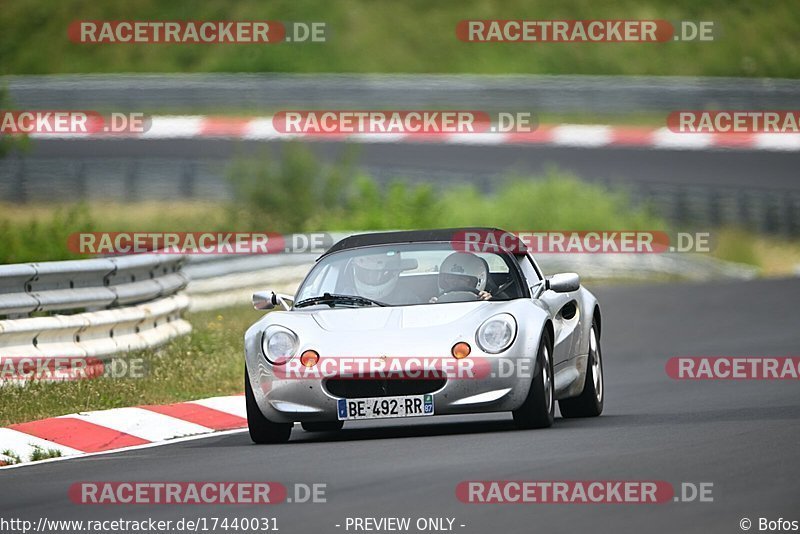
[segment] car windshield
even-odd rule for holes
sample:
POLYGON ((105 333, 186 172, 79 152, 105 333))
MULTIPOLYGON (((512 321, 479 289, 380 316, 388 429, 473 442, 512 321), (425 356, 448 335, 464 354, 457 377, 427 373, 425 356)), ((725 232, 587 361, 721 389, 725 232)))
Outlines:
POLYGON ((395 306, 488 300, 507 300, 523 297, 519 274, 513 255, 501 251, 472 253, 458 250, 454 243, 422 243, 379 245, 345 250, 325 256, 317 263, 299 289, 295 301, 295 307, 302 308, 313 306, 338 307, 383 306, 395 306))

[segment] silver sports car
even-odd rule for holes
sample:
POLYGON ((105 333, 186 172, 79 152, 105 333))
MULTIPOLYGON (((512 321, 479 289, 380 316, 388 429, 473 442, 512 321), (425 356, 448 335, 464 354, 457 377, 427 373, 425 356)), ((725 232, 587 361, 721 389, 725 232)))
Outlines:
POLYGON ((498 229, 466 228, 353 235, 338 242, 318 259, 293 298, 267 291, 253 295, 255 309, 272 310, 249 328, 245 335, 245 390, 250 437, 257 443, 286 442, 296 421, 307 431, 336 431, 347 421, 371 419, 510 411, 519 429, 549 427, 553 421, 556 400, 564 417, 591 417, 602 413, 604 393, 600 340, 601 316, 597 299, 581 285, 577 273, 564 273, 546 278, 522 241, 512 234, 498 229))

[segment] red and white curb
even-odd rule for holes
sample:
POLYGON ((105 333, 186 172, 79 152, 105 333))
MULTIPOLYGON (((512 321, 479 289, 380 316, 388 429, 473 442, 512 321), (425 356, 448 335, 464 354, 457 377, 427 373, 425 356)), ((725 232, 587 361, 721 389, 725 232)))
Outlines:
POLYGON ((160 116, 153 116, 147 132, 136 134, 32 134, 34 138, 103 139, 107 138, 142 139, 192 139, 196 138, 256 140, 279 140, 300 139, 308 141, 331 141, 361 143, 396 143, 400 142, 481 145, 538 145, 572 147, 636 147, 657 149, 696 150, 728 149, 776 151, 800 151, 800 134, 788 133, 740 133, 730 134, 676 133, 666 128, 569 124, 541 125, 536 131, 528 133, 501 133, 447 134, 413 133, 404 134, 386 133, 364 134, 287 134, 275 130, 271 117, 160 116))
MULTIPOLYGON (((84 412, 13 425, 0 429, 0 452, 10 450, 26 464, 37 447, 59 451, 62 457, 72 457, 152 444, 228 430, 241 429, 247 426, 244 395, 210 398, 173 404, 118 408, 106 410, 84 412)), ((11 463, 9 458, 0 454, 0 464, 11 463)))

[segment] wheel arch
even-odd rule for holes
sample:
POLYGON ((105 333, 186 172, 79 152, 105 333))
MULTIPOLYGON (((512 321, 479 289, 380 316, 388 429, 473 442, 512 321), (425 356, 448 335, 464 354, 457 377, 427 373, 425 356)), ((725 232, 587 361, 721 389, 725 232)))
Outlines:
POLYGON ((602 327, 601 313, 599 305, 595 303, 593 314, 593 319, 597 326, 597 333, 598 339, 601 335, 602 327))
POLYGON ((543 329, 548 332, 550 343, 549 349, 552 351, 555 342, 554 327, 551 320, 547 319, 545 322, 543 329))

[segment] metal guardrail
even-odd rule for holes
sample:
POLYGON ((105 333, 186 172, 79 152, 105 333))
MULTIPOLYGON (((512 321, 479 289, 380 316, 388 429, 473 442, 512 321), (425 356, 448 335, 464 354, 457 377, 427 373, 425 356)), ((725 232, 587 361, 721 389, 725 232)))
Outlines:
POLYGON ((796 106, 800 84, 798 80, 700 77, 495 75, 267 74, 123 74, 103 75, 5 76, 0 82, 7 85, 13 102, 22 108, 112 109, 116 111, 170 111, 236 109, 251 111, 321 106, 347 109, 389 105, 396 108, 433 107, 443 106, 489 110, 525 109, 539 112, 614 114, 636 112, 659 112, 676 109, 735 108, 788 109, 796 106))
POLYGON ((106 357, 120 353, 156 347, 173 338, 191 332, 191 325, 180 316, 189 307, 189 297, 182 295, 174 295, 138 305, 71 315, 55 315, 43 317, 32 317, 13 320, 0 320, 0 353, 4 357, 17 358, 35 356, 79 357, 86 356, 106 357))
POLYGON ((0 323, 0 350, 4 356, 21 357, 34 355, 83 356, 102 356, 152 347, 191 330, 191 326, 180 317, 189 304, 189 297, 176 294, 189 282, 181 270, 183 256, 154 254, 133 256, 9 265, 0 266, 0 316, 7 316, 0 323), (43 316, 29 316, 51 312, 72 312, 43 316))
POLYGON ((22 315, 40 312, 75 310, 94 310, 144 302, 171 295, 184 287, 188 281, 180 269, 184 257, 176 255, 148 254, 111 258, 5 265, 0 267, 0 316, 22 315))
MULTIPOLYGON (((268 112, 290 108, 332 108, 351 109, 375 107, 412 108, 444 107, 495 110, 524 109, 539 113, 584 113, 616 115, 627 113, 664 113, 678 109, 796 109, 800 80, 702 77, 417 75, 263 74, 126 74, 110 75, 2 76, 0 82, 8 87, 15 106, 22 108, 61 108, 159 112, 218 111, 268 112)), ((228 199, 232 191, 224 179, 226 158, 205 158, 202 154, 179 157, 94 156, 88 157, 11 157, 0 163, 0 197, 22 202, 51 197, 54 191, 68 199, 116 198, 126 200, 157 198, 228 199)), ((793 235, 800 233, 800 196, 794 187, 770 191, 757 185, 734 189, 713 185, 649 184, 629 182, 635 198, 669 206, 663 215, 676 224, 739 225, 760 231, 793 235)), ((399 177, 414 179, 416 174, 429 182, 466 181, 479 185, 495 180, 485 173, 438 172, 434 169, 391 168, 375 163, 366 169, 381 182, 399 177)))
MULTIPOLYGON (((7 357, 53 356, 109 356, 123 352, 152 348, 191 331, 191 325, 182 318, 182 312, 248 304, 253 291, 268 288, 292 293, 316 257, 317 253, 288 253, 253 256, 183 256, 152 254, 98 259, 11 265, 0 266, 0 313, 13 316, 60 311, 79 313, 0 319, 0 355, 7 357)), ((704 280, 716 278, 748 279, 757 275, 757 269, 684 254, 545 254, 538 257, 545 272, 576 271, 586 278, 646 278, 657 276, 704 280)), ((334 243, 347 234, 331 234, 334 243)))
MULTIPOLYGON (((243 257, 227 256, 190 258, 183 270, 190 274, 190 282, 184 292, 191 298, 189 310, 196 311, 239 305, 249 305, 253 292, 268 288, 293 294, 315 259, 316 254, 279 254, 263 256, 243 257)), ((537 254, 537 261, 546 273, 573 271, 588 279, 640 279, 669 278, 699 281, 718 279, 752 279, 758 275, 758 268, 722 261, 693 254, 670 253, 658 254, 620 254, 537 254)), ((347 234, 334 234, 334 243, 347 234)))
MULTIPOLYGON (((70 174, 68 170, 73 161, 52 159, 27 161, 23 166, 15 157, 0 161, 0 197, 14 200, 49 198, 55 194, 64 199, 81 198, 86 199, 117 198, 121 200, 144 199, 187 199, 232 200, 231 186, 222 177, 225 173, 224 162, 165 160, 142 161, 122 158, 113 160, 95 158, 76 168, 76 174, 70 174)), ((659 214, 675 224, 713 227, 721 225, 740 226, 761 232, 794 236, 800 234, 800 190, 794 187, 765 187, 759 182, 743 187, 627 180, 623 182, 593 179, 589 180, 612 188, 621 187, 627 190, 635 204, 647 203, 659 214)), ((410 183, 428 183, 440 188, 469 183, 484 191, 492 191, 503 177, 503 173, 460 172, 404 167, 384 167, 372 165, 363 168, 381 184, 387 184, 401 177, 410 183)), ((0 289, 6 286, 0 278, 0 289)))

